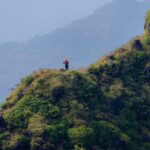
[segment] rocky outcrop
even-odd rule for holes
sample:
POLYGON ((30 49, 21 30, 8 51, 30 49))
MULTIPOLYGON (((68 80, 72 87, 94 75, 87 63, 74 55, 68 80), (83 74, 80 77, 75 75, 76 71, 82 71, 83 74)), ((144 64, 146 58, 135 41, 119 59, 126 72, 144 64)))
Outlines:
POLYGON ((141 41, 138 39, 134 40, 132 42, 132 48, 134 49, 141 50, 143 47, 141 41))

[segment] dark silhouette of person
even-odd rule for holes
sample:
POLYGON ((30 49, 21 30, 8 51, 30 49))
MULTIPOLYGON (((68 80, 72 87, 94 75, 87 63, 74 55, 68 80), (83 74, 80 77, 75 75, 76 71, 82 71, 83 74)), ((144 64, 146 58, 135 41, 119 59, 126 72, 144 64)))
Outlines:
POLYGON ((66 59, 63 63, 65 66, 65 71, 69 70, 69 61, 66 59))

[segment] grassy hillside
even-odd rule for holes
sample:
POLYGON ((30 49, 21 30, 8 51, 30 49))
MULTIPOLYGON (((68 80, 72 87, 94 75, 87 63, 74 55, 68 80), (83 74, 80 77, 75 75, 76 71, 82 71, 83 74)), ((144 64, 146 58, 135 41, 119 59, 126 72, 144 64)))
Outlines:
MULTIPOLYGON (((31 39, 27 42, 23 43, 13 42, 9 42, 4 44, 0 44, 0 90, 0 102, 2 102, 7 96, 11 87, 19 82, 19 79, 40 68, 56 68, 61 67, 62 60, 67 57, 71 62, 71 69, 79 68, 95 62, 97 60, 112 50, 125 43, 134 36, 142 34, 143 30, 144 19, 146 12, 150 7, 150 1, 148 0, 143 1, 139 2, 136 0, 107 0, 112 1, 104 6, 99 8, 89 16, 82 18, 78 20, 74 21, 66 26, 55 30, 54 32, 36 36, 31 39)), ((50 18, 46 18, 50 21, 50 18)))
POLYGON ((55 70, 41 70, 32 74, 22 80, 19 86, 14 90, 10 96, 1 107, 0 114, 0 149, 5 150, 128 150, 150 150, 150 12, 148 12, 145 27, 145 32, 143 36, 134 38, 126 45, 108 55, 89 67, 87 70, 81 71, 71 71, 63 72, 55 70))

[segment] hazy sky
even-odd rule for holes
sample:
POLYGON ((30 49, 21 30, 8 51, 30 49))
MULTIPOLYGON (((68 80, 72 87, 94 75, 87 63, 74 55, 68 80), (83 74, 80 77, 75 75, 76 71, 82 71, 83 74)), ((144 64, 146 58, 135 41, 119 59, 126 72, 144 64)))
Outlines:
POLYGON ((39 35, 50 32, 67 24, 73 21, 74 20, 81 18, 90 14, 96 9, 109 2, 113 0, 0 0, 0 43, 12 40, 15 41, 24 41, 28 39, 29 39, 35 35, 39 34, 39 35))

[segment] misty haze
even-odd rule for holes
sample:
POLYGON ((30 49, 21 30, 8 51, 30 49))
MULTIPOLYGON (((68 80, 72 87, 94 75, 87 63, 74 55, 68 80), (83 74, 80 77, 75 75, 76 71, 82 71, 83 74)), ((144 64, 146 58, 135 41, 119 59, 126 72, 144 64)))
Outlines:
POLYGON ((56 2, 48 1, 43 2, 34 0, 30 2, 28 1, 21 1, 17 0, 12 2, 2 2, 1 9, 2 13, 0 17, 3 21, 0 27, 1 34, 0 39, 1 44, 0 49, 0 101, 3 101, 9 94, 9 89, 14 88, 20 81, 20 79, 34 71, 43 68, 56 68, 58 69, 62 67, 62 61, 66 58, 70 59, 72 69, 83 67, 96 61, 102 56, 126 42, 134 36, 139 35, 143 32, 143 28, 145 13, 149 9, 150 3, 149 1, 138 2, 135 0, 126 0, 102 1, 98 0, 92 1, 81 1, 71 2, 67 0, 60 3, 56 2), (1 17, 6 17, 7 19, 3 18, 1 17))

